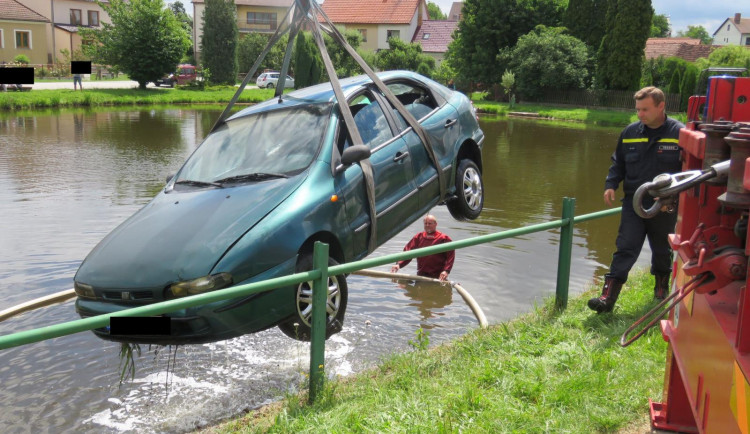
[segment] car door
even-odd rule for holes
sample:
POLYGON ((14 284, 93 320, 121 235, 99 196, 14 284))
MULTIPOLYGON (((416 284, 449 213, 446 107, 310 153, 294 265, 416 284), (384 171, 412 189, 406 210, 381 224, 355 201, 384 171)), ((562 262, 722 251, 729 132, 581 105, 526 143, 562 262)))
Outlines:
MULTIPOLYGON (((429 137, 444 173, 444 182, 448 182, 453 169, 452 165, 455 152, 454 149, 459 136, 458 113, 454 107, 432 93, 428 87, 414 81, 403 79, 397 81, 387 82, 387 86, 405 107, 420 123, 429 137)), ((408 125, 405 120, 394 107, 389 105, 398 125, 404 132, 403 137, 410 153, 415 177, 415 182, 419 190, 419 204, 421 212, 425 212, 437 203, 440 191, 436 169, 419 137, 408 125)))
MULTIPOLYGON (((364 144, 371 149, 370 161, 373 170, 377 219, 377 237, 379 245, 403 229, 418 210, 418 198, 410 152, 403 138, 397 136, 397 128, 391 116, 386 116, 382 101, 373 94, 369 89, 350 98, 349 103, 354 119, 364 144)), ((369 218, 366 191, 361 168, 357 165, 352 165, 336 175, 336 188, 343 198, 350 229, 354 232, 353 241, 356 245, 356 250, 365 251, 369 232, 369 218)), ((342 119, 339 128, 338 152, 343 152, 351 143, 342 119)))

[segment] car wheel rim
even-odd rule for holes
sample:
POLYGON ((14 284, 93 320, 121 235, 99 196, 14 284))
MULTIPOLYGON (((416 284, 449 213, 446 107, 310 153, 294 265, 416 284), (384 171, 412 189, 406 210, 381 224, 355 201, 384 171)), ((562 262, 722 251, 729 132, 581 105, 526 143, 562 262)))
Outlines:
MULTIPOLYGON (((312 293, 313 281, 307 281, 299 284, 297 292, 297 308, 298 316, 306 326, 311 327, 312 313, 312 303, 313 295, 312 293)), ((328 278, 328 292, 326 306, 326 323, 329 323, 338 313, 341 301, 341 292, 339 288, 337 276, 333 276, 328 278)))
POLYGON ((467 205, 473 210, 477 210, 480 206, 482 202, 482 195, 483 195, 481 179, 479 173, 475 169, 470 167, 464 172, 463 181, 463 189, 464 199, 467 205))

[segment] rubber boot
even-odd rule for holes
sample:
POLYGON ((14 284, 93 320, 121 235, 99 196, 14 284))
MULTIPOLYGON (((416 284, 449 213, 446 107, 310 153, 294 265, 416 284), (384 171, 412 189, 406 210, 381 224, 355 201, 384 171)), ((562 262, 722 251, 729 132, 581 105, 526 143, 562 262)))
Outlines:
POLYGON ((655 274, 654 298, 658 300, 662 300, 666 297, 669 292, 669 282, 670 274, 655 274))
POLYGON ((602 293, 600 297, 592 298, 588 301, 588 307, 598 313, 603 313, 612 311, 621 291, 623 283, 614 278, 606 278, 602 289, 602 293))

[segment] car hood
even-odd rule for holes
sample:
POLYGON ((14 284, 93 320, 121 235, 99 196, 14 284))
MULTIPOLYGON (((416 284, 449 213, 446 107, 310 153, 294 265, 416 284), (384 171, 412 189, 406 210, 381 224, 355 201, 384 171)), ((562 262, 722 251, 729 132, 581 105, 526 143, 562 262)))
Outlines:
POLYGON ((209 274, 214 265, 237 240, 290 195, 302 182, 306 176, 304 172, 291 178, 271 180, 219 189, 200 189, 159 194, 153 200, 106 236, 89 254, 79 268, 74 280, 100 288, 149 288, 164 287, 176 281, 189 280, 209 274))

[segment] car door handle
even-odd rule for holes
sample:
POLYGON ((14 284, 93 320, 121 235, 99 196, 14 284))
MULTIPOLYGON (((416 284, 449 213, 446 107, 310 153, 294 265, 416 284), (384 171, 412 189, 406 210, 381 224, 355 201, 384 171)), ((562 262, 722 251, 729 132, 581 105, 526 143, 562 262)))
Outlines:
POLYGON ((398 152, 394 158, 393 159, 394 162, 397 162, 406 158, 409 154, 409 152, 398 152))
POLYGON ((457 123, 457 119, 447 119, 444 125, 445 128, 447 128, 457 123))

